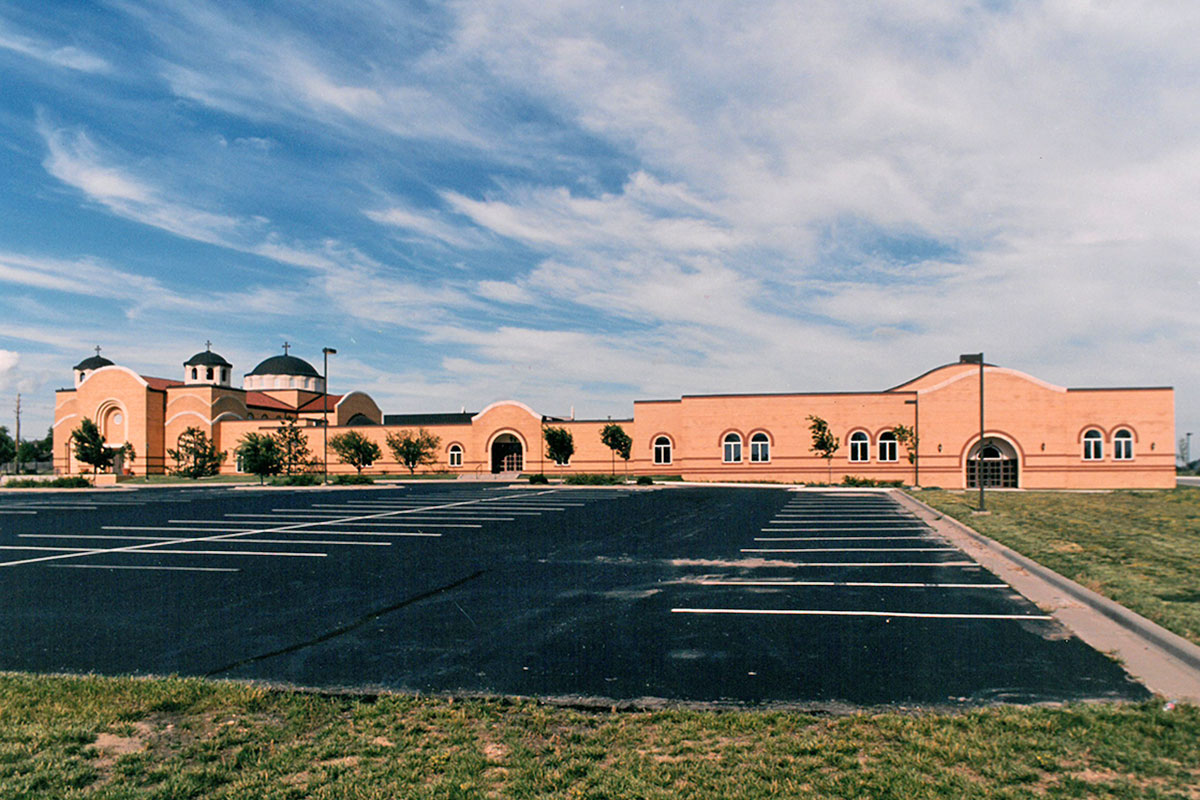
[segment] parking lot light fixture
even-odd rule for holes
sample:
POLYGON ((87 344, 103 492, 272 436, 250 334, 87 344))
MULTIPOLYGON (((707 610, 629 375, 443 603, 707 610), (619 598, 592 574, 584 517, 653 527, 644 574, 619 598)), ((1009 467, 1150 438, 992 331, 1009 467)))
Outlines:
POLYGON ((325 346, 322 350, 323 356, 323 394, 323 484, 328 484, 328 401, 329 397, 328 384, 328 355, 337 354, 337 349, 325 346))

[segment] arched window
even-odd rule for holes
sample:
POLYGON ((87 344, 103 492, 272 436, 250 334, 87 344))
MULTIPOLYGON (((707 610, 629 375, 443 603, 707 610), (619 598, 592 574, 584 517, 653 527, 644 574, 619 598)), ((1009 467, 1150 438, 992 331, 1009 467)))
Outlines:
POLYGON ((214 376, 213 368, 209 366, 206 370, 206 380, 212 380, 214 376))
POLYGON ((449 466, 453 468, 462 466, 463 454, 463 450, 461 446, 457 444, 452 444, 448 450, 448 454, 449 466))
POLYGON ((851 435, 849 441, 849 460, 852 462, 867 462, 869 459, 869 439, 866 433, 859 431, 851 435))
POLYGON ((897 441, 894 433, 890 431, 886 431, 880 435, 878 444, 879 452, 879 460, 882 462, 894 462, 898 460, 898 454, 897 441))
POLYGON ((194 366, 191 371, 191 377, 193 380, 198 379, 198 369, 194 366))
POLYGON ((742 460, 742 440, 739 434, 735 433, 729 433, 724 437, 723 444, 723 459, 724 463, 740 463, 742 460))
POLYGON ((1103 460, 1103 439, 1102 434, 1098 431, 1093 429, 1086 432, 1083 438, 1083 460, 1103 460))
POLYGON ((1114 435, 1114 460, 1133 460, 1133 435, 1128 429, 1120 429, 1114 435))
POLYGON ((654 464, 659 465, 667 465, 672 463, 672 444, 670 439, 665 436, 660 436, 655 439, 654 444, 654 464))
POLYGON ((760 432, 752 435, 750 439, 750 461, 756 463, 762 463, 769 462, 770 458, 770 446, 769 437, 764 433, 760 432))
POLYGON ((222 382, 228 382, 229 378, 228 369, 222 368, 221 373, 221 378, 222 382))

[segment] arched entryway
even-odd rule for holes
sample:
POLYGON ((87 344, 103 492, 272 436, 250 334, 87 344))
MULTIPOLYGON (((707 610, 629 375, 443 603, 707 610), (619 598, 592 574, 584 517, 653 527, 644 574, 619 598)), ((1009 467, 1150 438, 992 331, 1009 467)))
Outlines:
POLYGON ((994 437, 985 437, 982 441, 975 444, 968 454, 966 469, 966 488, 979 488, 981 475, 984 488, 1019 488, 1019 456, 1012 444, 1002 439, 994 437))
POLYGON ((521 441, 514 435, 506 433, 496 437, 491 448, 491 473, 519 471, 524 470, 523 457, 523 447, 521 441))

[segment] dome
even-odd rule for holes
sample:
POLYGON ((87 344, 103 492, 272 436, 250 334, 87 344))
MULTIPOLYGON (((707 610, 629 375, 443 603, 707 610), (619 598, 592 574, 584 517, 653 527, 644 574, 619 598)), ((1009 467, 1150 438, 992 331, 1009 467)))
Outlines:
POLYGON ((184 367, 195 366, 232 367, 232 364, 219 355, 210 351, 203 351, 194 355, 184 363, 184 367))
POLYGON ((267 375, 282 375, 320 378, 319 374, 312 365, 300 358, 288 355, 272 356, 259 364, 246 376, 267 375))
POLYGON ((81 371, 92 371, 107 366, 114 365, 112 361, 99 355, 95 355, 85 359, 73 367, 74 370, 81 371))

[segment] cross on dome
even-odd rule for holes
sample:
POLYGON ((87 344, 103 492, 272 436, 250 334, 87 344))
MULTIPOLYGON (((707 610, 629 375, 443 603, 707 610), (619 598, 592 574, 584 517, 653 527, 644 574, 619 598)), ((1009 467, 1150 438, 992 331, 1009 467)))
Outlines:
POLYGON ((205 345, 206 345, 206 349, 207 351, 211 351, 212 342, 210 340, 206 340, 205 345))
POLYGON ((99 356, 102 348, 98 345, 94 348, 95 351, 97 356, 99 356))
POLYGON ((285 341, 286 342, 283 344, 284 354, 288 356, 288 351, 290 347, 289 343, 285 341))

